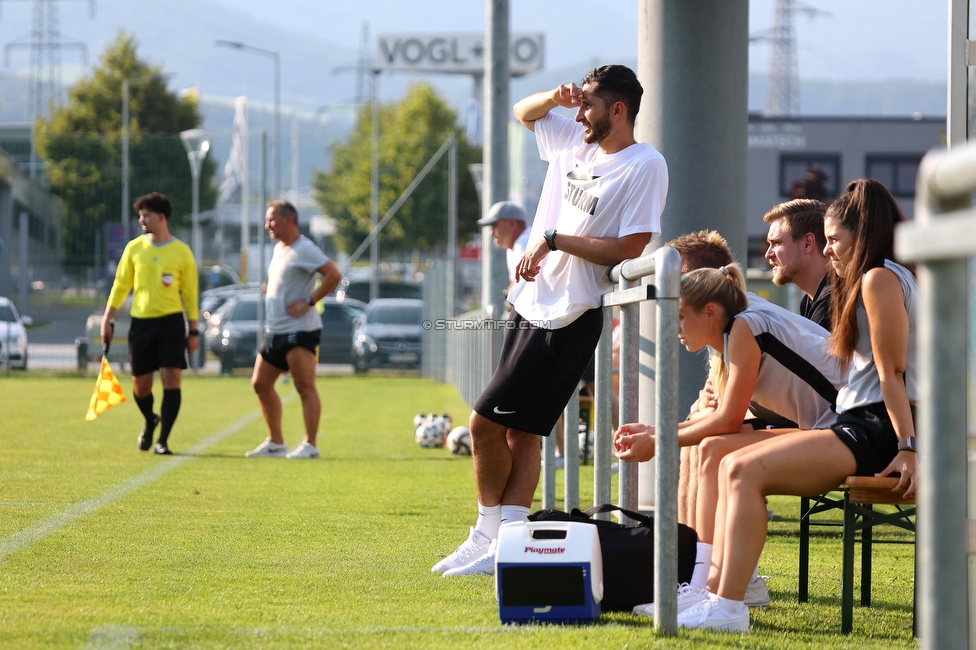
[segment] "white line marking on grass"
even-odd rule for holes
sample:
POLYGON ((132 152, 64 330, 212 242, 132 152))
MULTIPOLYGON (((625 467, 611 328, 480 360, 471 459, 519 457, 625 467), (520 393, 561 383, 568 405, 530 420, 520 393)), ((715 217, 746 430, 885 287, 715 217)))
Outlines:
MULTIPOLYGON (((172 457, 167 460, 120 484, 112 487, 96 497, 80 502, 59 513, 53 515, 30 527, 17 532, 0 542, 0 563, 10 555, 29 546, 44 537, 77 520, 94 512, 104 506, 114 502, 172 470, 200 455, 209 448, 235 433, 261 416, 261 411, 257 410, 247 415, 225 428, 197 443, 182 455, 172 457)), ((284 404, 295 398, 298 393, 292 393, 281 400, 284 404)))
POLYGON ((88 643, 84 646, 84 650, 125 650, 131 647, 139 638, 139 632, 137 628, 114 625, 106 625, 97 627, 93 630, 89 639, 88 643))

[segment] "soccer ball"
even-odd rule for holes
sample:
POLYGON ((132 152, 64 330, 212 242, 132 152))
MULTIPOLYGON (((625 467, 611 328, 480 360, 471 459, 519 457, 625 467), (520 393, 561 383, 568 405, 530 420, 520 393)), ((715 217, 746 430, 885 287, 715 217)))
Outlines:
POLYGON ((421 412, 414 416, 413 422, 415 429, 421 425, 426 419, 426 413, 421 412))
POLYGON ((445 437, 446 437, 451 430, 452 426, 452 417, 446 413, 440 416, 434 416, 435 421, 442 427, 445 437))
POLYGON ((447 437, 447 446, 453 454, 463 456, 471 456, 471 444, 469 428, 465 426, 458 426, 453 429, 447 437))
POLYGON ((425 421, 418 426, 415 431, 415 441, 421 448, 436 448, 444 446, 446 436, 442 427, 439 422, 425 421))

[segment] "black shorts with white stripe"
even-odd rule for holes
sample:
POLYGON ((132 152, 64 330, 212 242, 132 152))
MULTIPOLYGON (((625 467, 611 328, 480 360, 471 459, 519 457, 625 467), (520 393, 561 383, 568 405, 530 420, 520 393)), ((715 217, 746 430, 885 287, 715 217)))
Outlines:
POLYGON ((498 366, 491 379, 474 406, 474 410, 485 418, 514 430, 548 436, 573 393, 578 390, 580 381, 602 333, 603 321, 602 309, 598 308, 586 311, 566 327, 553 330, 536 327, 514 311, 506 331, 498 366))

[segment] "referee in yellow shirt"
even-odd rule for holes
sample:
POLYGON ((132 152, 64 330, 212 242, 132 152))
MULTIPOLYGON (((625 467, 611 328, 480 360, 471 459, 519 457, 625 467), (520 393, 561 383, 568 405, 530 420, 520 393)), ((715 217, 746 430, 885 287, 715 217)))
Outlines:
POLYGON ((102 345, 111 341, 113 334, 112 321, 130 289, 132 289, 131 324, 128 336, 134 399, 145 418, 145 426, 138 436, 139 449, 145 451, 152 447, 155 428, 161 423, 160 435, 153 449, 155 454, 169 455, 168 438, 181 406, 181 371, 187 367, 187 353, 193 354, 199 346, 198 315, 198 274, 193 254, 187 245, 170 234, 167 222, 173 210, 169 199, 160 193, 150 193, 137 199, 134 205, 145 234, 129 242, 121 257, 101 325, 102 345), (160 372, 163 395, 159 416, 153 412, 153 376, 156 369, 160 372))

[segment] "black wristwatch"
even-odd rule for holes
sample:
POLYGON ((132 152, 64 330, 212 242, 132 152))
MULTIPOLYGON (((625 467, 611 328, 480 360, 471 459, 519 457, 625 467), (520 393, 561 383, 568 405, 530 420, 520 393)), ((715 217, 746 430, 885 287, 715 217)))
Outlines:
POLYGON ((549 229, 544 232, 544 238, 550 251, 556 251, 555 237, 558 232, 554 229, 549 229))
POLYGON ((911 436, 904 439, 900 439, 897 444, 898 451, 909 451, 917 453, 916 436, 911 436))
POLYGON ((309 298, 307 301, 310 307, 314 307, 315 306, 315 302, 314 298, 310 297, 309 298))
POLYGON ((188 336, 199 336, 199 331, 197 328, 193 328, 188 330, 188 336))

